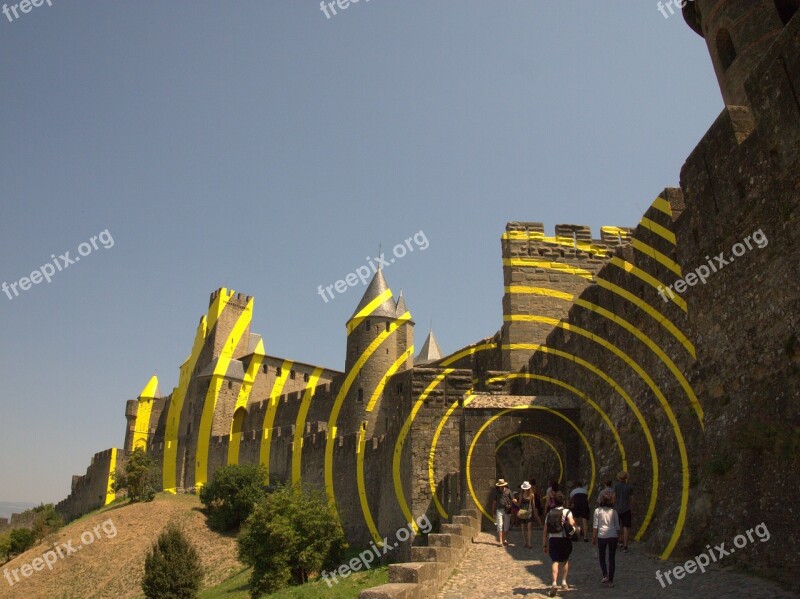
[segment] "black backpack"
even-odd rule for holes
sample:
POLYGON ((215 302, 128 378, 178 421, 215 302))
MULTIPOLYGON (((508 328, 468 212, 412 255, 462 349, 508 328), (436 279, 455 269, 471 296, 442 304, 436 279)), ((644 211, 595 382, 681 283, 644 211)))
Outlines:
POLYGON ((505 492, 506 488, 502 488, 500 492, 500 504, 506 513, 511 513, 513 504, 510 491, 507 493, 505 492))
POLYGON ((562 507, 556 507, 549 511, 546 517, 546 526, 548 534, 561 534, 569 539, 574 534, 574 527, 570 525, 569 521, 566 517, 566 510, 562 507))

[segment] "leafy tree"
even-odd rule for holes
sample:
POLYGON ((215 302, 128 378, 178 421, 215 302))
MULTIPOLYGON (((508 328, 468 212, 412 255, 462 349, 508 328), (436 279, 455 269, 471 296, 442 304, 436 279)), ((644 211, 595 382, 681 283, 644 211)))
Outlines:
POLYGON ((36 537, 33 531, 28 528, 18 528, 10 531, 9 535, 10 541, 10 555, 18 555, 26 551, 35 545, 36 541, 36 537))
POLYGON ((246 522, 238 541, 240 560, 253 568, 250 583, 250 594, 254 599, 266 593, 271 593, 291 584, 301 584, 307 581, 310 574, 338 565, 346 545, 343 531, 335 509, 323 492, 295 486, 279 488, 260 501, 246 522))
POLYGON ((158 477, 157 463, 141 448, 136 448, 130 455, 126 464, 124 472, 117 476, 112 486, 114 492, 126 491, 131 502, 149 502, 154 500, 157 491, 158 477))
POLYGON ((175 524, 170 524, 161 534, 146 557, 142 589, 147 599, 197 599, 202 584, 203 571, 197 551, 184 534, 175 524))
POLYGON ((63 518, 57 513, 53 504, 43 504, 31 510, 34 514, 32 530, 38 541, 41 540, 49 534, 55 532, 63 526, 63 518))
POLYGON ((11 551, 11 541, 10 537, 8 533, 3 533, 5 534, 0 534, 0 563, 4 563, 8 561, 11 551))
POLYGON ((206 507, 211 527, 221 531, 237 530, 253 511, 255 504, 265 497, 268 480, 266 468, 261 465, 230 465, 219 469, 214 473, 212 481, 201 489, 199 496, 200 500, 206 507))

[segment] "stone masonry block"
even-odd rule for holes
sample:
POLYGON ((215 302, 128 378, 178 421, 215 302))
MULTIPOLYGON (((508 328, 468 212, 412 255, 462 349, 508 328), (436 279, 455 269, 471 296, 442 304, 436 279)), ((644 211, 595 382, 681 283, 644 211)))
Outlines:
POLYGON ((424 599, 420 592, 419 585, 410 583, 390 583, 364 590, 359 593, 359 599, 424 599))

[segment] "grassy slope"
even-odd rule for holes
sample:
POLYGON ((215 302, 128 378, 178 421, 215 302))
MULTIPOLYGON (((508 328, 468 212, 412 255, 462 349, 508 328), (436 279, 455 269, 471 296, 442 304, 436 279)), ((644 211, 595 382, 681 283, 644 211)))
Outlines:
POLYGON ((184 526, 189 538, 195 545, 206 569, 206 585, 216 585, 242 569, 236 558, 236 543, 233 537, 221 535, 208 529, 205 517, 199 510, 201 505, 195 496, 160 494, 153 503, 131 505, 123 504, 113 505, 88 515, 71 523, 40 545, 0 567, 0 574, 7 569, 19 568, 53 547, 53 542, 64 543, 71 539, 74 548, 81 545, 81 534, 90 531, 110 518, 118 533, 111 539, 100 529, 100 538, 71 556, 57 562, 52 571, 33 572, 31 576, 10 587, 6 579, 0 575, 0 597, 11 599, 53 598, 58 599, 118 598, 122 599, 142 597, 140 586, 145 555, 160 532, 171 521, 184 526))
MULTIPOLYGON (((324 581, 315 581, 301 586, 289 588, 275 594, 269 595, 269 599, 309 599, 321 597, 328 599, 356 599, 361 590, 386 583, 388 579, 386 566, 363 572, 357 572, 329 588, 324 581)), ((218 586, 208 589, 201 594, 201 599, 249 599, 248 584, 251 569, 244 569, 218 586)))

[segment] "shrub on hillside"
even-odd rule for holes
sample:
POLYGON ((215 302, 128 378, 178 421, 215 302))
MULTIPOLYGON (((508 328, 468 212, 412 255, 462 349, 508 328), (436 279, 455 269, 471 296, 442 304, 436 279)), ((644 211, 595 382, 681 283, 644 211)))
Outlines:
POLYGON ((117 475, 112 487, 114 493, 122 491, 126 492, 131 502, 149 502, 154 499, 157 491, 158 471, 156 462, 141 448, 137 448, 130 454, 123 473, 117 475))
POLYGON ((252 512, 255 505, 265 497, 268 479, 266 469, 260 465, 231 465, 219 469, 214 473, 212 481, 201 489, 199 496, 201 502, 205 505, 211 527, 220 531, 237 530, 252 512))
POLYGON ((12 555, 18 555, 26 551, 35 545, 37 540, 33 531, 28 528, 18 528, 10 531, 9 536, 10 541, 9 554, 12 555))
POLYGON ((146 557, 142 589, 147 599, 196 599, 202 584, 203 572, 198 553, 179 528, 172 523, 162 532, 146 557))
POLYGON ((323 492, 296 487, 279 487, 259 502, 246 522, 238 541, 240 560, 253 568, 250 583, 251 597, 256 598, 264 594, 274 592, 291 584, 304 584, 311 573, 318 573, 323 569, 337 566, 342 557, 346 545, 343 531, 336 511, 323 492))
POLYGON ((62 517, 57 513, 53 504, 43 504, 31 510, 34 514, 32 530, 37 539, 40 540, 52 533, 60 529, 64 523, 62 517))
POLYGON ((0 536, 0 564, 7 562, 9 560, 10 556, 11 541, 8 533, 2 533, 0 536))

